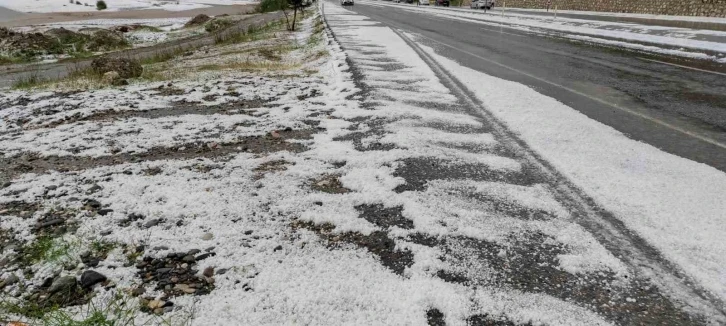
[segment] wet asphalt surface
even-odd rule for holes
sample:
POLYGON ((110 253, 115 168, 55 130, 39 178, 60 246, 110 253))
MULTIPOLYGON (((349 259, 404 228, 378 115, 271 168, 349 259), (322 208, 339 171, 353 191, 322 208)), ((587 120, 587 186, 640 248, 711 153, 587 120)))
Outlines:
MULTIPOLYGON (((414 224, 403 215, 401 208, 357 207, 361 218, 385 229, 369 236, 347 235, 334 240, 355 244, 378 256, 382 264, 398 274, 413 263, 409 251, 396 248, 392 239, 435 248, 444 253, 439 257, 448 267, 436 271, 435 275, 445 281, 475 288, 496 288, 548 295, 587 309, 617 325, 709 325, 708 319, 667 294, 668 290, 662 289, 628 257, 634 248, 653 264, 665 266, 666 273, 676 274, 657 252, 641 239, 629 233, 621 224, 610 225, 622 233, 617 235, 602 234, 596 225, 580 224, 612 253, 634 269, 634 276, 624 279, 607 272, 571 274, 558 268, 557 257, 570 249, 543 232, 532 230, 511 233, 504 243, 459 236, 438 236, 417 232, 402 238, 389 234, 387 228, 394 225, 415 232, 414 224), (619 237, 629 238, 620 242, 611 238, 619 237)), ((473 43, 466 49, 478 49, 505 60, 517 60, 524 66, 542 73, 558 67, 566 71, 552 77, 564 82, 580 78, 597 85, 617 79, 618 73, 586 60, 582 51, 598 53, 601 58, 610 58, 608 67, 639 63, 639 67, 629 67, 646 75, 676 82, 660 66, 660 71, 647 70, 648 64, 629 60, 626 54, 568 44, 556 40, 532 38, 524 41, 514 37, 498 41, 505 46, 500 50, 478 34, 479 26, 473 25, 457 30, 458 22, 425 20, 417 15, 387 8, 377 8, 358 5, 354 8, 346 8, 378 21, 374 26, 410 27, 402 30, 445 39, 447 34, 452 36, 448 43, 464 46, 468 39, 473 43), (573 51, 584 58, 547 66, 545 62, 564 55, 573 51), (546 41, 557 45, 558 55, 544 48, 546 41), (592 75, 583 69, 582 65, 594 66, 592 75), (547 57, 537 58, 541 53, 549 53, 547 57)), ((431 123, 425 126, 452 133, 473 134, 487 132, 494 134, 501 146, 486 149, 462 147, 458 149, 474 153, 491 154, 516 160, 523 165, 519 172, 494 171, 484 164, 474 164, 423 157, 401 160, 394 175, 406 181, 394 190, 399 193, 425 193, 436 180, 495 182, 521 186, 544 185, 556 192, 566 180, 546 172, 508 139, 508 135, 487 119, 466 108, 467 104, 461 98, 453 105, 399 100, 383 98, 423 108, 462 113, 472 114, 472 119, 485 122, 482 127, 465 127, 431 123)), ((364 43, 348 36, 347 31, 357 28, 354 22, 336 26, 336 21, 345 21, 344 15, 327 15, 334 35, 343 49, 352 53, 348 60, 361 96, 363 106, 372 109, 380 108, 378 90, 388 87, 370 82, 365 71, 370 69, 394 72, 405 68, 405 63, 379 58, 364 58, 383 54, 375 43, 364 43)), ((463 186, 447 194, 454 200, 463 200, 498 216, 528 221, 553 221, 558 219, 548 213, 475 193, 463 186)), ((357 150, 387 151, 392 149, 373 142, 365 148, 357 138, 385 133, 387 121, 362 120, 355 127, 366 131, 336 141, 354 141, 357 150)), ((608 220, 607 212, 591 203, 587 209, 574 204, 568 194, 558 193, 556 199, 579 220, 608 220)), ((620 127, 629 127, 639 133, 660 132, 652 126, 637 125, 632 118, 613 111, 603 115, 604 107, 582 110, 607 121, 617 121, 620 127)), ((443 54, 481 71, 516 81, 525 82, 522 77, 484 65, 453 51, 442 50, 443 54)), ((505 316, 471 315, 465 321, 470 325, 518 325, 505 316)), ((434 307, 426 313, 429 325, 445 325, 443 313, 434 307)), ((641 88, 649 84, 635 77, 617 84, 634 84, 641 88)), ((317 232, 330 241, 324 226, 303 226, 317 232)), ((584 101, 567 94, 553 92, 559 100, 584 101)), ((666 130, 654 140, 663 140, 674 135, 666 130)), ((686 146, 690 140, 680 140, 679 146, 686 146)), ((697 75, 684 78, 707 78, 711 76, 697 75)), ((537 87, 538 91, 546 93, 553 90, 537 87)), ((712 122, 715 117, 701 117, 712 122)), ((338 5, 326 1, 325 6, 338 5)), ((405 86, 399 85, 397 89, 407 90, 405 86)))
POLYGON ((726 67, 712 63, 651 54, 638 53, 529 33, 508 28, 476 24, 407 11, 402 8, 372 6, 370 2, 357 2, 350 10, 369 17, 385 25, 427 37, 421 43, 434 47, 439 54, 450 58, 465 66, 496 77, 525 84, 543 94, 554 98, 579 111, 591 118, 614 128, 632 138, 652 145, 670 153, 709 165, 726 172, 726 79, 724 75, 682 68, 653 61, 657 60, 723 73, 726 67), (664 125, 670 125, 707 140, 705 141, 664 125), (485 58, 505 66, 495 65, 480 58, 485 58), (625 108, 647 118, 618 109, 625 108))

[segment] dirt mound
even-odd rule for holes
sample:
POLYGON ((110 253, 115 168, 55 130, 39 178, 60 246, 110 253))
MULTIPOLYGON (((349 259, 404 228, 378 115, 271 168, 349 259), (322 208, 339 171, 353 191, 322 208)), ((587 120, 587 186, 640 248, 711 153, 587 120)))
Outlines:
POLYGON ((114 31, 108 30, 98 30, 92 36, 91 34, 90 40, 86 46, 86 50, 97 52, 110 51, 130 47, 130 43, 126 40, 122 33, 114 31))
POLYGON ((202 25, 208 22, 208 21, 212 19, 208 16, 204 14, 199 14, 193 18, 188 22, 185 25, 185 27, 190 27, 202 25))
POLYGON ((47 54, 59 54, 63 52, 62 44, 54 38, 40 33, 27 33, 15 32, 6 28, 0 28, 0 54, 8 56, 31 56, 47 54))
POLYGON ((104 75, 108 72, 117 72, 122 79, 133 78, 140 77, 143 72, 143 68, 138 60, 122 58, 112 58, 102 57, 92 60, 91 66, 94 71, 100 75, 104 75))
POLYGON ((65 45, 72 44, 77 45, 84 44, 92 38, 88 35, 68 30, 62 27, 48 30, 45 34, 48 36, 56 38, 59 42, 65 45))

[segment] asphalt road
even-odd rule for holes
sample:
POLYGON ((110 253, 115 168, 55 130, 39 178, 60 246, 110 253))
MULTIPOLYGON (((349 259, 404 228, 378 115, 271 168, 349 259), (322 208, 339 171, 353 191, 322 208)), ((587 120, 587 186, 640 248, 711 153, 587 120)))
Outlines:
POLYGON ((423 43, 432 46, 442 55, 450 58, 465 66, 493 76, 525 84, 576 109, 589 117, 614 128, 634 139, 645 142, 670 153, 712 166, 726 172, 726 77, 719 67, 706 67, 697 61, 683 62, 676 58, 654 56, 575 42, 502 27, 487 26, 474 23, 443 18, 406 10, 402 7, 378 6, 377 2, 359 1, 349 9, 393 28, 423 36, 423 43))

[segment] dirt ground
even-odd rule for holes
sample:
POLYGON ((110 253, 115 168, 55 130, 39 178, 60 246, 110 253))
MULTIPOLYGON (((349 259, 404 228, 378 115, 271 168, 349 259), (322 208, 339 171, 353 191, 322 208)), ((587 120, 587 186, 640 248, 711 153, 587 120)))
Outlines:
POLYGON ((143 19, 166 18, 191 17, 201 14, 205 14, 211 16, 226 14, 232 15, 252 13, 254 10, 255 5, 252 4, 248 5, 237 5, 217 6, 181 11, 167 11, 158 9, 140 10, 134 10, 106 12, 75 12, 53 13, 19 13, 0 6, 0 27, 12 27, 53 23, 71 21, 76 21, 98 19, 143 19))

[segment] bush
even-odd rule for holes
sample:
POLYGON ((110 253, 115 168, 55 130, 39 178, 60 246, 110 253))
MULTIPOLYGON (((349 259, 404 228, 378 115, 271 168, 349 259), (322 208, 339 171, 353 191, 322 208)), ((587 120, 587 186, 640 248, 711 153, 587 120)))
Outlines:
POLYGON ((105 1, 101 0, 100 0, 96 2, 96 6, 97 10, 103 10, 107 9, 107 5, 105 1))
POLYGON ((287 0, 262 0, 258 6, 257 10, 261 13, 272 12, 285 9, 288 9, 289 5, 287 0))

